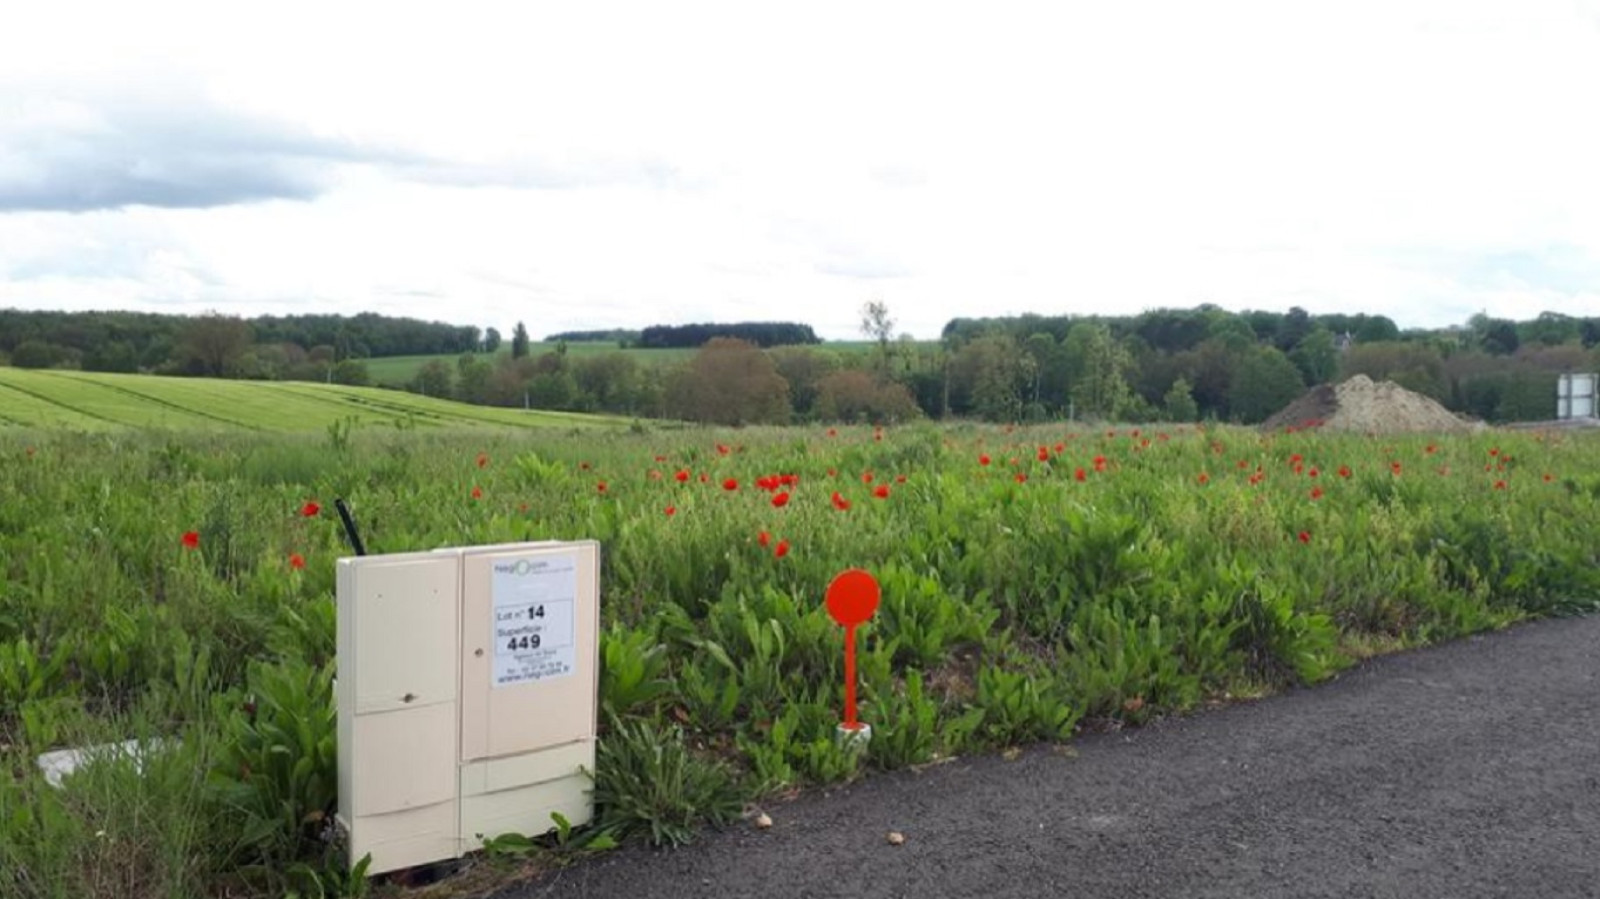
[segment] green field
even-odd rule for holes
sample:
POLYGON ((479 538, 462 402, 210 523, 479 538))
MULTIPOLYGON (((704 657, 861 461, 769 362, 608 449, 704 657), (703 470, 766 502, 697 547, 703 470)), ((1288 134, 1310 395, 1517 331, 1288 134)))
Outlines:
POLYGON ((347 421, 354 425, 399 425, 426 428, 490 427, 535 428, 626 424, 619 418, 546 411, 527 411, 470 405, 388 390, 297 382, 262 382, 28 370, 0 367, 0 427, 94 430, 131 427, 189 430, 244 430, 264 432, 317 432, 347 421))
POLYGON ((602 544, 601 731, 595 773, 596 821, 566 842, 517 842, 508 865, 482 861, 466 869, 490 880, 566 860, 584 839, 682 842, 702 823, 735 821, 743 804, 796 789, 1038 741, 1053 742, 1322 679, 1373 653, 1444 640, 1534 617, 1591 610, 1600 598, 1600 555, 1590 525, 1600 517, 1600 442, 1593 435, 1522 433, 1387 437, 1169 426, 1130 428, 937 426, 708 429, 531 430, 362 429, 352 434, 65 432, 122 419, 120 386, 159 394, 172 421, 199 428, 221 417, 284 422, 275 400, 349 412, 340 396, 391 399, 376 391, 0 371, 11 395, 59 397, 5 405, 6 414, 65 427, 0 430, 0 896, 13 897, 347 895, 341 853, 323 839, 337 796, 333 694, 335 560, 348 554, 332 499, 348 499, 373 553, 542 539, 596 539, 602 544), (883 585, 883 605, 859 634, 862 715, 875 732, 863 755, 835 740, 842 694, 841 634, 821 602, 830 579, 849 566, 870 569, 883 585), (171 741, 145 766, 98 764, 52 789, 33 766, 40 752, 147 736, 171 741))
MULTIPOLYGON (((416 376, 424 364, 435 360, 442 361, 455 370, 459 354, 380 357, 363 360, 374 384, 403 386, 416 376)), ((693 355, 693 349, 639 349, 621 350, 615 342, 571 342, 567 346, 567 353, 574 357, 584 357, 613 352, 624 352, 642 364, 660 364, 684 360, 693 355)), ((538 342, 530 344, 530 356, 537 356, 558 349, 555 343, 538 342)), ((510 355, 510 347, 504 345, 489 358, 497 361, 510 355)))
MULTIPOLYGON (((373 383, 392 386, 403 386, 414 378, 423 365, 430 361, 439 360, 454 368, 459 356, 446 354, 371 358, 364 360, 373 383)), ((613 352, 623 352, 642 364, 661 364, 683 361, 693 356, 695 350, 691 348, 621 350, 615 342, 603 342, 577 342, 567 344, 567 352, 574 357, 584 357, 613 352)), ((871 350, 877 345, 869 341, 838 341, 816 345, 810 348, 845 353, 857 353, 871 350)), ((555 343, 539 342, 530 344, 530 355, 537 356, 558 349, 555 343)), ((498 360, 509 355, 509 347, 504 346, 490 358, 498 360)))

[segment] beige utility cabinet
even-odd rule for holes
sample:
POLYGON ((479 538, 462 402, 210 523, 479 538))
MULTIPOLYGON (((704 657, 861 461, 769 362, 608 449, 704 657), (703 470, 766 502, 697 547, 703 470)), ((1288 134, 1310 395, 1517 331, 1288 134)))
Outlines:
POLYGON ((338 688, 340 820, 349 835, 351 861, 372 854, 371 874, 456 857, 481 847, 483 839, 507 833, 538 834, 550 829, 556 811, 576 825, 591 819, 598 677, 599 546, 594 542, 515 544, 340 559, 338 570, 338 688))

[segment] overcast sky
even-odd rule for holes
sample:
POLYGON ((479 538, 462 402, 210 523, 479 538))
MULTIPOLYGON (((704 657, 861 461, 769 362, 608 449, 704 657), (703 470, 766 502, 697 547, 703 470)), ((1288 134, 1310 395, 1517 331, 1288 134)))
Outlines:
POLYGON ((1211 302, 1226 307, 1386 313, 1405 327, 1462 323, 1470 314, 1600 313, 1600 4, 1584 0, 1175 3, 601 3, 435 4, 416 14, 405 4, 72 3, 9 3, 0 28, 0 307, 262 313, 379 311, 503 329, 523 319, 532 333, 710 320, 800 319, 829 339, 855 338, 862 303, 884 300, 905 332, 932 338, 953 315, 1116 313, 1211 302))

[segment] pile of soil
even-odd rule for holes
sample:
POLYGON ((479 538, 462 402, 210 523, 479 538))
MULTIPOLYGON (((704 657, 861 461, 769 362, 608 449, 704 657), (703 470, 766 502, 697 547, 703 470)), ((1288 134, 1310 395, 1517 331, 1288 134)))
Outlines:
POLYGON ((1469 431, 1478 426, 1457 416, 1429 397, 1405 389, 1390 381, 1374 382, 1365 375, 1357 375, 1340 384, 1317 386, 1264 422, 1261 427, 1268 431, 1314 427, 1328 430, 1373 433, 1429 432, 1438 433, 1469 431))

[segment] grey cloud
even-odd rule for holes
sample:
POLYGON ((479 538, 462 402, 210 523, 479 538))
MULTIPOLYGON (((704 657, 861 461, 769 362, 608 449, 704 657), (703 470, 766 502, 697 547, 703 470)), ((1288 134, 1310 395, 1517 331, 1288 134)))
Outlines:
POLYGON ((344 163, 411 162, 406 154, 318 137, 293 125, 224 109, 193 93, 146 98, 32 99, 21 105, 23 112, 0 127, 0 212, 35 211, 81 212, 141 205, 171 208, 203 208, 276 199, 311 200, 329 187, 335 167, 344 163))
POLYGON ((20 100, 0 94, 0 173, 0 213, 33 211, 82 212, 130 207, 205 208, 274 200, 309 201, 331 189, 342 166, 371 166, 402 180, 447 186, 567 189, 623 184, 660 188, 693 186, 694 182, 668 163, 653 159, 609 158, 593 155, 570 159, 523 158, 485 163, 463 163, 392 147, 321 137, 295 124, 227 109, 196 91, 162 85, 137 97, 105 93, 88 96, 29 96, 20 100))

